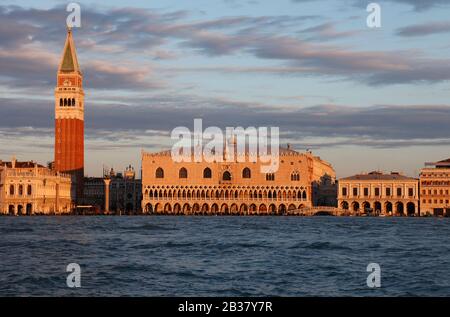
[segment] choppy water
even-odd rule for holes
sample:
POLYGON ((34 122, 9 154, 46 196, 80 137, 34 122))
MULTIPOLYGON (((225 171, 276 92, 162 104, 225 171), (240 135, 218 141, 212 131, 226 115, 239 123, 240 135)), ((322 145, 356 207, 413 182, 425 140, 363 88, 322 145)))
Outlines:
POLYGON ((450 296, 450 219, 420 218, 264 217, 7 217, 0 217, 0 296, 44 295, 155 296, 337 296, 345 295, 362 296, 411 295, 450 296), (74 261, 82 266, 81 289, 71 289, 66 286, 66 265, 74 261), (371 289, 366 286, 366 267, 371 261, 381 265, 381 289, 371 289))

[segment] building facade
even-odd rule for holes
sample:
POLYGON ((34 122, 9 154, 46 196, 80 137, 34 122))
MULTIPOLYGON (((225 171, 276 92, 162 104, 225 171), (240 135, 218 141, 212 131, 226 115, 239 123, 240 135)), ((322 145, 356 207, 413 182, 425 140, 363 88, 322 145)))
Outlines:
POLYGON ((421 210, 421 214, 425 215, 446 216, 450 216, 450 158, 448 159, 433 163, 426 163, 427 167, 422 169, 420 173, 421 210))
POLYGON ((336 177, 334 169, 331 164, 321 159, 320 157, 316 157, 316 158, 313 162, 313 171, 312 194, 313 206, 326 206, 337 207, 337 188, 336 177))
POLYGON ((54 160, 54 167, 56 171, 73 175, 73 183, 76 188, 77 198, 81 197, 83 190, 84 164, 84 103, 83 76, 79 66, 71 29, 69 27, 62 56, 57 73, 57 84, 55 90, 55 137, 54 160))
POLYGON ((142 192, 142 181, 136 178, 136 172, 130 164, 123 173, 117 173, 112 169, 102 177, 95 177, 85 178, 84 183, 84 192, 82 200, 83 205, 92 206, 101 213, 116 214, 139 214, 143 211, 141 210, 142 192))
POLYGON ((72 190, 71 181, 71 175, 60 173, 31 161, 29 162, 19 162, 14 159, 10 162, 6 162, 0 161, 0 214, 17 215, 50 214, 66 214, 71 212, 73 205, 73 199, 75 194, 72 190))
MULTIPOLYGON (((174 162, 171 156, 171 151, 152 153, 142 152, 142 191, 143 195, 142 208, 144 212, 154 214, 230 214, 234 215, 283 214, 290 210, 312 206, 312 181, 318 181, 325 171, 319 171, 320 164, 314 164, 320 159, 314 156, 310 152, 302 153, 293 150, 289 147, 280 149, 279 156, 279 168, 275 173, 261 174, 261 161, 250 162, 249 153, 245 153, 245 162, 241 162, 236 159, 219 162, 174 162)), ((334 170, 327 168, 326 171, 335 177, 334 170)), ((327 167, 331 166, 326 162, 327 167)))
POLYGON ((385 174, 377 171, 366 174, 360 174, 338 180, 338 204, 341 209, 350 211, 350 213, 356 215, 366 213, 372 213, 384 215, 419 215, 419 200, 418 179, 407 177, 398 173, 385 174))

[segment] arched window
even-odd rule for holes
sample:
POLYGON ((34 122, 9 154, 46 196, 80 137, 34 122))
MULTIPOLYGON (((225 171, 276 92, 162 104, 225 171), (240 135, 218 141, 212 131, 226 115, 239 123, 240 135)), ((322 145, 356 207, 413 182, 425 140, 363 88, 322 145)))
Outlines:
POLYGON ((222 180, 223 179, 225 181, 231 181, 231 173, 229 171, 225 171, 223 174, 222 180))
POLYGON ((188 176, 188 173, 186 169, 186 167, 185 169, 184 167, 180 169, 179 172, 179 178, 184 178, 185 180, 188 176))
POLYGON ((155 173, 155 177, 158 178, 164 178, 164 170, 162 168, 158 168, 155 173))
POLYGON ((291 181, 300 181, 300 176, 298 172, 293 172, 291 175, 291 181))
POLYGON ((242 176, 244 178, 251 178, 251 171, 250 169, 246 167, 246 168, 243 169, 242 176))
POLYGON ((64 106, 67 106, 67 100, 68 99, 64 98, 64 106))
POLYGON ((18 193, 21 197, 23 194, 23 185, 19 185, 18 189, 18 193))
POLYGON ((64 99, 60 98, 60 107, 64 106, 63 105, 63 100, 64 99))
POLYGON ((68 101, 68 105, 70 108, 71 104, 71 99, 69 97, 68 101))
POLYGON ((275 179, 275 174, 273 173, 267 173, 266 176, 266 181, 274 181, 275 179))
POLYGON ((212 178, 212 173, 210 168, 205 168, 203 172, 203 178, 212 178))
POLYGON ((15 190, 14 185, 10 185, 9 195, 10 194, 11 195, 15 195, 15 190))
POLYGON ((29 185, 27 187, 27 195, 30 196, 32 195, 32 187, 33 186, 29 185))
POLYGON ((72 98, 72 106, 75 106, 75 100, 76 99, 72 98))

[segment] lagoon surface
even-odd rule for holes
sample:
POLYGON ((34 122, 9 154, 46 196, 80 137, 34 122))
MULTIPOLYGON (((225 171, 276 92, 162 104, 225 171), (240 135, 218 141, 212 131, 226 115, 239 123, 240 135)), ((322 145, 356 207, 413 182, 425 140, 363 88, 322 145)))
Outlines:
POLYGON ((78 217, 0 217, 0 296, 397 296, 450 296, 450 218, 445 218, 261 217, 178 217, 170 216, 78 217), (66 266, 70 263, 78 263, 81 268, 81 288, 68 288, 66 266), (381 288, 368 288, 366 281, 369 274, 366 270, 368 263, 378 263, 381 268, 381 288))

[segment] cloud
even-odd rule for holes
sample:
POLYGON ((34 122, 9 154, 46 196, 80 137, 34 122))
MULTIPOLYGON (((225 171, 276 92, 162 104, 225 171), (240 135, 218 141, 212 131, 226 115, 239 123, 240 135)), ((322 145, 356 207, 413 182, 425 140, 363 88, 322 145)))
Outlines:
MULTIPOLYGON (((316 16, 265 16, 255 17, 241 16, 223 17, 202 21, 185 21, 189 14, 185 11, 162 12, 135 8, 121 8, 102 11, 88 7, 84 11, 85 26, 74 33, 83 53, 79 57, 86 76, 86 82, 94 89, 115 89, 142 90, 168 87, 161 77, 154 74, 152 61, 176 58, 186 53, 178 53, 177 49, 192 48, 192 52, 212 57, 247 54, 262 60, 276 60, 280 65, 250 67, 240 67, 243 73, 257 71, 278 74, 305 74, 343 79, 376 86, 398 84, 434 83, 450 79, 450 59, 434 59, 417 50, 391 51, 356 50, 352 47, 326 44, 321 42, 338 37, 347 37, 356 34, 359 30, 337 31, 335 22, 327 21, 311 27, 304 27, 297 33, 300 23, 321 18, 316 16), (288 30, 294 31, 299 37, 289 34, 288 30)), ((50 48, 61 48, 65 32, 55 23, 60 19, 62 7, 48 10, 26 9, 18 7, 0 7, 0 20, 3 25, 0 35, 0 66, 4 70, 2 83, 9 86, 24 87, 28 85, 49 87, 53 85, 56 66, 61 52, 50 48), (19 36, 13 34, 17 27, 19 36), (45 54, 50 57, 43 60, 45 54)), ((403 30, 403 35, 411 34, 411 30, 403 30)), ((236 66, 231 72, 236 72, 240 66, 236 66)), ((211 71, 216 67, 209 66, 211 71)))
MULTIPOLYGON (((231 127, 268 126, 279 126, 284 139, 300 142, 313 138, 321 140, 314 146, 343 145, 361 145, 379 147, 400 147, 410 145, 437 144, 441 142, 450 143, 450 105, 412 105, 408 106, 380 105, 369 107, 351 107, 332 105, 322 105, 306 108, 283 108, 267 105, 263 106, 231 100, 208 98, 186 95, 182 98, 161 95, 150 98, 144 98, 106 104, 92 102, 86 108, 86 122, 87 135, 91 140, 104 141, 108 144, 116 142, 140 148, 145 142, 144 136, 152 130, 151 135, 156 135, 167 141, 170 131, 178 126, 185 126, 192 129, 193 118, 202 118, 205 126, 231 127)), ((34 134, 40 129, 51 129, 53 125, 53 102, 9 99, 0 99, 0 131, 17 127, 25 127, 16 130, 16 136, 34 134), (33 113, 33 120, 30 119, 29 113, 33 113)))
MULTIPOLYGON (((391 3, 404 4, 409 5, 413 7, 415 11, 421 11, 430 9, 437 6, 443 6, 449 4, 448 0, 378 0, 377 2, 384 3, 382 2, 391 3)), ((345 3, 350 3, 358 7, 366 7, 370 2, 363 0, 346 0, 345 3)), ((297 3, 304 3, 311 2, 319 0, 292 0, 292 2, 297 3)))
POLYGON ((434 22, 421 24, 417 24, 401 28, 396 31, 397 35, 407 37, 425 36, 429 35, 445 33, 450 33, 450 22, 443 21, 441 22, 434 22))
POLYGON ((301 31, 301 33, 312 33, 310 40, 332 40, 340 38, 348 37, 353 36, 360 32, 356 30, 350 31, 338 31, 336 28, 336 23, 331 22, 327 22, 311 27, 307 28, 301 31))

